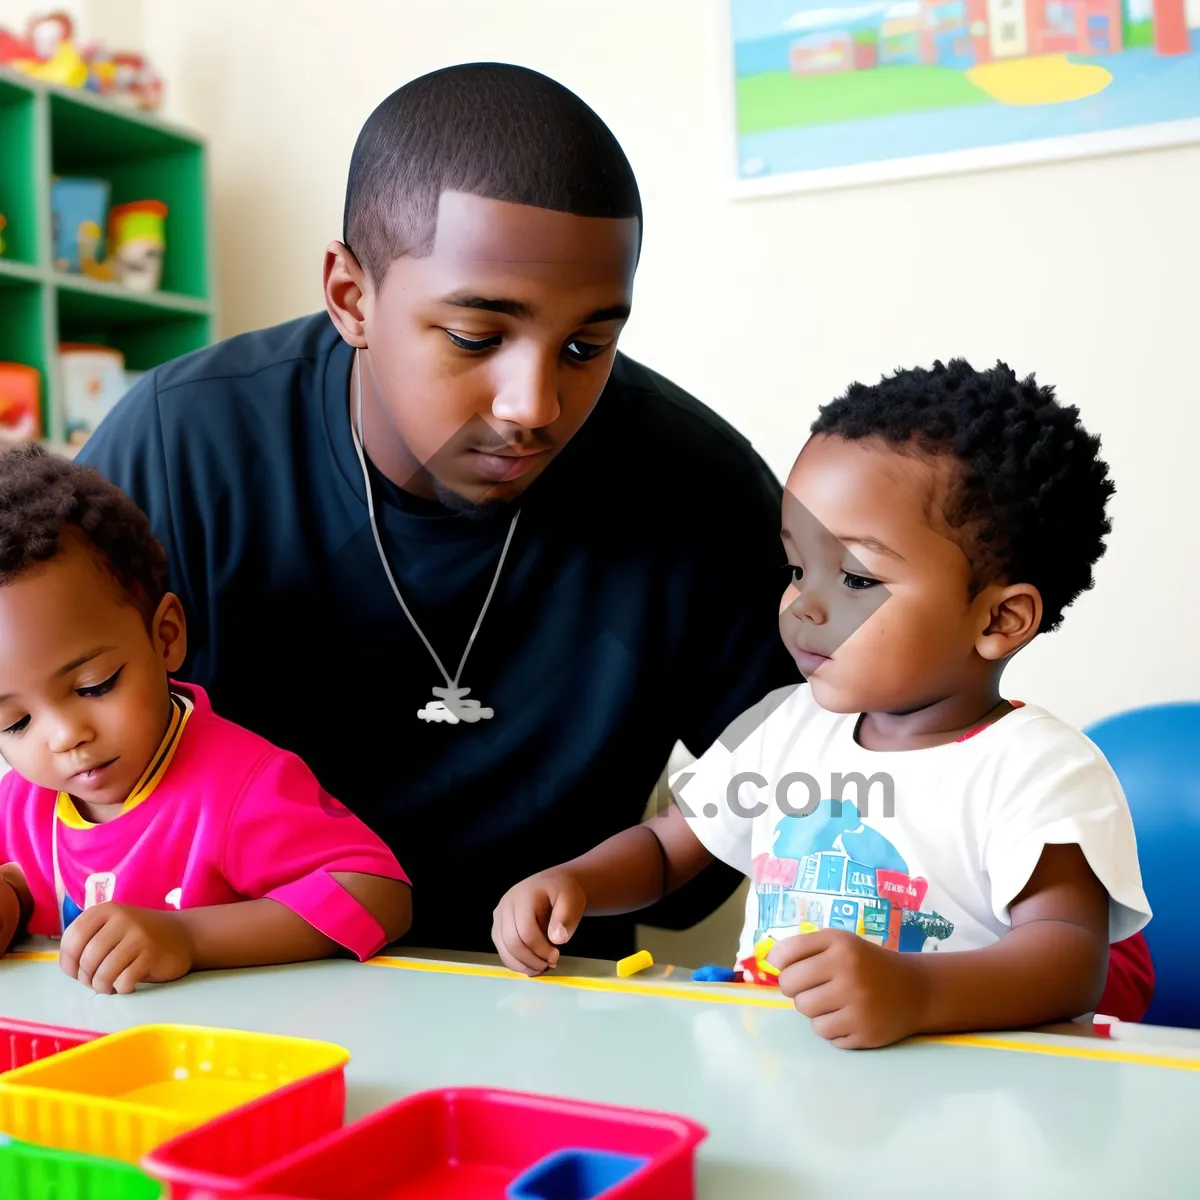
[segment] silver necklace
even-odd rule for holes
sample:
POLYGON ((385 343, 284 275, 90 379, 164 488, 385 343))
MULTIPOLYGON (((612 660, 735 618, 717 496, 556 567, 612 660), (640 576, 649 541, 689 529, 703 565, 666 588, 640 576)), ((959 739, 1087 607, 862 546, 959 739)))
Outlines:
POLYGON ((377 522, 372 489, 364 448, 362 412, 361 364, 356 350, 355 361, 355 421, 352 426, 356 451, 362 468, 369 520, 380 562, 399 605, 436 664, 445 681, 445 687, 432 687, 433 699, 418 711, 417 716, 427 722, 472 723, 495 716, 492 708, 482 706, 477 699, 468 698, 471 689, 458 686, 470 650, 477 636, 499 580, 519 516, 519 509, 514 515, 507 534, 497 568, 478 618, 468 640, 455 675, 451 677, 405 603, 389 565, 383 546, 377 522))

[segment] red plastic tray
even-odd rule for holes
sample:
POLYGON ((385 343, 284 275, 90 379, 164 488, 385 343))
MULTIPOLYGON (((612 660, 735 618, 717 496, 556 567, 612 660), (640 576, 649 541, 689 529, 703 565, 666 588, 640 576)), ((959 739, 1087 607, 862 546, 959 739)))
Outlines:
POLYGON ((102 1037, 100 1033, 29 1022, 0 1018, 0 1073, 6 1072, 102 1037))
POLYGON ((420 1092, 330 1134, 243 1180, 242 1197, 260 1193, 297 1200, 457 1200, 505 1200, 506 1188, 538 1161, 564 1148, 584 1148, 647 1157, 648 1163, 594 1200, 694 1200, 694 1149, 708 1134, 702 1126, 681 1116, 497 1089, 462 1088, 420 1092))
POLYGON ((293 1082, 186 1132, 157 1147, 141 1161, 142 1170, 170 1186, 170 1200, 205 1200, 238 1192, 248 1177, 343 1126, 346 1092, 343 1066, 293 1082))

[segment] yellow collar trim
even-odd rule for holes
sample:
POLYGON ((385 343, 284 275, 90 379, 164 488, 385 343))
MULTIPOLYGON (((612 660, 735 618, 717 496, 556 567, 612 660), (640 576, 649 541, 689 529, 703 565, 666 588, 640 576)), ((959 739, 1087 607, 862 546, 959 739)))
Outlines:
MULTIPOLYGON (((183 732, 194 709, 194 704, 187 696, 172 692, 172 711, 169 725, 163 739, 138 783, 121 807, 121 815, 133 809, 151 796, 168 769, 182 739, 183 732)), ((78 810, 68 793, 60 791, 56 808, 57 819, 65 826, 75 829, 89 829, 95 827, 95 823, 88 821, 78 810)))

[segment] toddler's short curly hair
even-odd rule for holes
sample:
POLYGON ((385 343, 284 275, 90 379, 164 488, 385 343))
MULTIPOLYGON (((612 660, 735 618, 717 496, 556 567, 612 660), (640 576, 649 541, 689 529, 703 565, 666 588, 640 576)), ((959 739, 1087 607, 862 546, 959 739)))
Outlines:
POLYGON ((1022 380, 1004 363, 980 372, 963 359, 925 369, 902 370, 874 385, 853 384, 845 395, 822 408, 811 432, 853 439, 878 438, 899 452, 955 461, 946 516, 971 564, 973 593, 992 582, 1028 583, 1036 586, 1043 600, 1042 632, 1059 627, 1065 607, 1094 584, 1092 567, 1105 554, 1104 537, 1112 529, 1105 505, 1116 489, 1100 456, 1100 439, 1082 428, 1077 407, 1059 404, 1052 387, 1038 384, 1032 375, 1022 380))
POLYGON ((0 452, 0 586, 10 585, 38 564, 51 560, 64 549, 64 538, 77 537, 90 547, 146 619, 151 620, 167 590, 167 566, 165 552, 153 534, 148 519, 129 497, 95 470, 51 454, 35 444, 0 452))

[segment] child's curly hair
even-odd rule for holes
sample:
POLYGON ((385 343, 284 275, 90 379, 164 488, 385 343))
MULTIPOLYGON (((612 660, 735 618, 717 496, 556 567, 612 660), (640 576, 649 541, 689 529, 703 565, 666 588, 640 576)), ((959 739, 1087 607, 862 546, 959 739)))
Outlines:
POLYGON ((34 444, 0 453, 0 586, 10 585, 37 564, 51 560, 64 549, 63 537, 78 536, 92 549, 149 623, 166 593, 167 564, 164 550, 152 533, 147 517, 124 493, 95 470, 52 455, 34 444))
POLYGON ((971 564, 973 594, 992 581, 1023 582, 1036 586, 1043 600, 1042 632, 1053 630, 1061 623, 1064 609, 1094 582, 1092 567, 1105 554, 1104 537, 1112 529, 1105 505, 1116 489, 1100 456, 1100 440, 1082 428, 1077 407, 1058 404, 1052 387, 1038 385, 1033 375, 1021 381, 1005 363, 977 372, 962 358, 929 369, 902 370, 874 385, 853 384, 844 396, 822 407, 811 432, 849 439, 879 438, 901 453, 955 459, 957 464, 944 517, 962 536, 962 546, 971 564))

